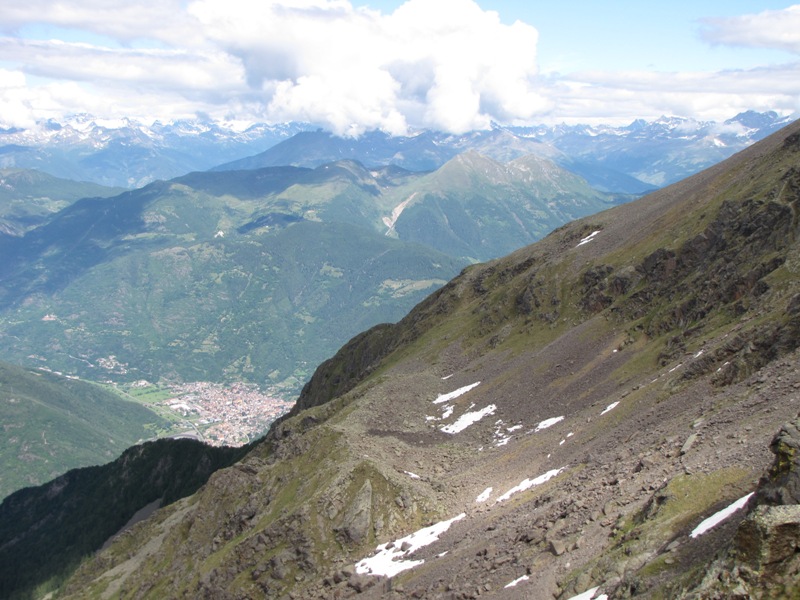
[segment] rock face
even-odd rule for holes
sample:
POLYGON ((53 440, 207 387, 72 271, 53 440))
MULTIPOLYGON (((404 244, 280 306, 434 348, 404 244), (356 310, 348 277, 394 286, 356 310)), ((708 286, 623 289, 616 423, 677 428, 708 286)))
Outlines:
POLYGON ((693 589, 686 590, 685 596, 704 599, 729 598, 797 598, 800 594, 800 500, 798 495, 800 480, 800 414, 796 419, 783 425, 769 447, 774 455, 774 461, 766 476, 762 478, 749 506, 749 512, 739 525, 730 544, 721 557, 714 562, 702 582, 693 589))
POLYGON ((767 476, 762 479, 754 499, 754 508, 740 526, 734 541, 734 556, 741 561, 740 576, 747 584, 752 597, 775 598, 779 597, 794 598, 800 596, 800 414, 796 420, 784 424, 769 448, 776 456, 767 476))
POLYGON ((370 480, 367 479, 355 497, 353 503, 349 505, 346 512, 342 529, 343 533, 351 543, 358 544, 365 540, 369 532, 372 522, 372 513, 371 509, 372 501, 372 486, 370 480))
POLYGON ((798 418, 783 425, 769 447, 776 457, 768 474, 760 483, 756 496, 756 504, 777 505, 800 505, 800 414, 798 418))

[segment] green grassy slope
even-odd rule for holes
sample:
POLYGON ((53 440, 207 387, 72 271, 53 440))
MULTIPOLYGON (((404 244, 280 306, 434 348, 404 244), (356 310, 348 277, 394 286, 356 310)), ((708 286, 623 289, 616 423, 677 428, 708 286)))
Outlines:
POLYGON ((543 235, 547 230, 575 216, 594 212, 610 203, 610 197, 590 190, 584 181, 543 160, 531 158, 506 166, 472 153, 451 161, 435 174, 420 174, 389 167, 370 169, 350 160, 310 169, 282 167, 252 171, 195 173, 106 199, 82 199, 21 239, 0 239, 0 251, 8 258, 0 267, 0 356, 19 364, 40 365, 90 378, 216 380, 244 379, 264 385, 282 385, 288 394, 295 393, 314 367, 354 334, 379 322, 396 321, 426 295, 452 277, 471 260, 480 260, 510 251, 543 235))
POLYGON ((140 440, 152 437, 157 428, 165 425, 164 420, 140 405, 123 400, 117 395, 91 383, 70 379, 48 372, 24 369, 0 361, 0 419, 4 433, 0 441, 0 498, 22 487, 41 484, 73 468, 104 463, 116 458, 124 449, 140 440))
POLYGON ((89 197, 107 197, 121 193, 122 189, 103 186, 88 182, 79 182, 58 178, 32 169, 0 169, 0 233, 12 235, 22 235, 28 230, 44 222, 49 217, 78 199, 89 197))

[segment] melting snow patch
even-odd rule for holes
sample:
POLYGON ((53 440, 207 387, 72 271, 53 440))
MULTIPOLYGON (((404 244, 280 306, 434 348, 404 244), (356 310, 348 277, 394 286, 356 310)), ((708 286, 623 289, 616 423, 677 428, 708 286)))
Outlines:
POLYGON ((454 411, 454 407, 450 406, 448 406, 444 408, 441 419, 446 419, 450 417, 453 413, 454 411))
POLYGON ((729 517, 738 510, 744 507, 747 502, 753 494, 753 491, 751 493, 741 498, 726 508, 716 513, 703 521, 691 532, 690 537, 695 538, 703 534, 729 517))
POLYGON ((404 473, 413 479, 420 479, 422 478, 418 475, 412 472, 406 471, 404 471, 404 473))
POLYGON ((682 363, 680 363, 668 371, 668 373, 672 373, 673 372, 682 366, 682 363))
POLYGON ((601 415, 605 414, 609 412, 618 406, 619 402, 619 401, 615 402, 614 402, 606 407, 600 414, 601 415))
POLYGON ((437 397, 433 402, 434 404, 438 404, 447 402, 460 396, 474 388, 482 382, 477 382, 472 384, 465 386, 447 394, 439 395, 437 397))
POLYGON ((360 574, 367 574, 391 577, 401 572, 412 568, 424 563, 424 560, 401 560, 406 556, 438 540, 440 535, 446 532, 453 523, 464 518, 467 514, 463 513, 449 520, 438 523, 422 529, 403 538, 377 546, 377 555, 364 559, 355 565, 356 572, 360 574))
POLYGON ((503 587, 506 588, 515 587, 516 585, 529 579, 529 575, 524 575, 507 584, 503 587))
POLYGON ((507 432, 511 433, 522 428, 522 427, 521 423, 520 425, 516 425, 509 428, 507 428, 507 432))
POLYGON ((493 489, 492 487, 488 487, 476 498, 475 502, 477 503, 481 503, 487 501, 489 498, 493 489))
POLYGON ((454 374, 449 374, 451 375, 444 376, 440 379, 445 380, 446 380, 452 377, 453 375, 454 374))
POLYGON ((494 414, 497 408, 495 404, 491 404, 478 411, 467 412, 460 416, 453 424, 441 427, 440 430, 446 433, 453 434, 460 432, 488 415, 494 414))
POLYGON ((603 594, 596 596, 595 595, 599 589, 599 586, 590 589, 580 594, 576 595, 568 600, 607 600, 607 595, 603 594))
POLYGON ((497 499, 496 503, 509 499, 514 494, 518 492, 524 491, 532 487, 537 486, 546 482, 560 473, 564 469, 562 468, 558 469, 552 470, 534 479, 526 479, 516 486, 508 491, 497 499))
POLYGON ((697 358, 701 356, 704 352, 704 350, 700 349, 693 357, 693 358, 697 358))
MULTIPOLYGON (((504 423, 502 419, 498 419, 495 423, 495 430, 493 436, 495 440, 493 445, 496 447, 507 445, 511 438, 512 437, 503 432, 503 427, 504 423)), ((507 431, 511 431, 515 428, 511 428, 507 431)))
POLYGON ((566 417, 560 416, 558 417, 550 418, 538 423, 533 433, 535 433, 548 428, 556 424, 561 421, 566 417))
POLYGON ((587 243, 591 241, 596 235, 600 233, 599 229, 598 231, 593 232, 584 238, 583 237, 579 243, 578 243, 576 247, 578 247, 587 243))

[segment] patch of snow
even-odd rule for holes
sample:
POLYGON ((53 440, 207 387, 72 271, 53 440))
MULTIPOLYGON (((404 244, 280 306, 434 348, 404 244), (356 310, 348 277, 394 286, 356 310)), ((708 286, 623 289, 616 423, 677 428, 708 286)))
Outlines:
POLYGON ((476 503, 480 503, 484 502, 488 500, 493 490, 493 488, 492 487, 488 487, 477 497, 475 501, 476 503))
POLYGON ((420 479, 422 478, 418 475, 412 472, 406 471, 404 471, 404 473, 413 479, 420 479))
POLYGON ((601 416, 609 412, 615 408, 619 405, 619 401, 616 401, 607 406, 600 414, 601 416))
POLYGON ((454 375, 452 374, 445 376, 440 379, 445 380, 446 380, 452 377, 454 375))
POLYGON ((733 503, 729 506, 701 522, 690 534, 690 538, 695 538, 703 534, 729 517, 738 510, 743 508, 754 492, 751 492, 733 503))
POLYGON ((481 382, 480 381, 463 387, 446 394, 436 396, 438 397, 433 402, 434 404, 438 404, 447 402, 460 396, 478 386, 481 382))
POLYGON ((515 587, 516 585, 529 579, 529 575, 524 575, 520 577, 509 583, 504 586, 504 588, 508 588, 515 587))
POLYGON ((600 233, 599 229, 598 231, 593 232, 584 238, 582 238, 576 247, 578 247, 587 243, 591 241, 596 235, 600 233))
POLYGON ((516 486, 508 491, 497 499, 496 502, 501 502, 510 498, 514 494, 526 490, 544 483, 556 476, 563 470, 563 468, 547 471, 546 473, 534 479, 526 479, 516 486))
POLYGON ((441 427, 440 430, 446 433, 453 434, 460 432, 488 415, 494 414, 497 408, 495 404, 491 404, 478 411, 473 411, 465 413, 458 418, 453 424, 441 427))
POLYGON ((406 556, 421 548, 429 545, 438 540, 440 536, 448 530, 453 523, 466 517, 466 513, 461 514, 449 520, 440 522, 422 529, 403 538, 377 546, 375 555, 364 559, 355 565, 355 569, 358 574, 365 574, 392 577, 399 573, 424 563, 424 560, 401 560, 406 556), (401 549, 405 544, 406 550, 401 549))
POLYGON ((521 423, 520 425, 516 425, 506 429, 507 431, 507 432, 511 433, 522 428, 522 427, 521 423))
POLYGON ((671 373, 673 372, 682 366, 682 363, 680 363, 674 367, 667 372, 671 373))
POLYGON ((607 595, 603 594, 596 596, 594 595, 599 591, 599 586, 590 589, 580 594, 573 596, 568 600, 607 600, 607 595))
POLYGON ((453 413, 454 411, 454 407, 449 405, 444 408, 443 413, 441 419, 446 419, 450 417, 453 413))
POLYGON ((535 433, 548 428, 556 424, 561 421, 566 417, 560 416, 548 419, 547 419, 538 423, 533 433, 535 433))
POLYGON ((693 357, 693 358, 697 358, 701 356, 704 352, 704 350, 700 349, 693 357))

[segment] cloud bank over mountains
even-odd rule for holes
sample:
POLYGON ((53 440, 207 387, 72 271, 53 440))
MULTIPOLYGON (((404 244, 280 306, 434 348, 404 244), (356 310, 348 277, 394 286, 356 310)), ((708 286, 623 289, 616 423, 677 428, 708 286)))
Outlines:
MULTIPOLYGON (((433 128, 457 133, 488 127, 492 121, 506 123, 621 121, 671 114, 721 120, 745 109, 796 111, 800 94, 800 60, 748 70, 679 73, 604 71, 542 74, 537 63, 538 29, 521 21, 504 24, 496 12, 485 10, 472 0, 409 0, 388 14, 341 0, 149 0, 109 5, 99 0, 75 0, 54 5, 48 0, 11 0, 0 7, 0 126, 27 126, 39 119, 86 111, 101 116, 168 120, 201 114, 234 121, 306 121, 322 125, 340 134, 355 135, 374 128, 398 135, 417 128, 433 128)), ((701 36, 712 44, 773 47, 797 54, 800 50, 800 5, 781 10, 734 18, 705 20, 701 36)))

